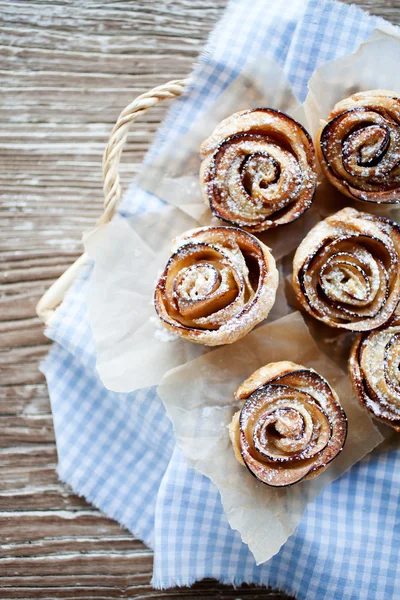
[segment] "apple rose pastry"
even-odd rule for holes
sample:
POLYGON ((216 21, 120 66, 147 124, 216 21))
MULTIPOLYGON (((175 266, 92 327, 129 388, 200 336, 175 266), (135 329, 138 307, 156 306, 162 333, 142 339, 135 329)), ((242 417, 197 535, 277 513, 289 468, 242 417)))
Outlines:
POLYGON ((357 337, 352 348, 349 360, 349 372, 355 392, 362 406, 369 410, 372 416, 400 432, 400 373, 399 369, 400 359, 400 316, 396 314, 386 325, 371 332, 365 332, 357 337))
POLYGON ((257 371, 238 388, 234 395, 238 401, 243 401, 243 406, 234 416, 228 429, 237 460, 246 466, 253 475, 261 482, 274 487, 284 487, 319 475, 342 450, 347 436, 347 418, 339 402, 337 395, 324 378, 312 369, 287 361, 268 364, 257 371))
POLYGON ((311 205, 315 192, 317 179, 314 147, 311 138, 303 127, 286 114, 269 108, 260 108, 236 113, 221 122, 210 137, 201 144, 201 153, 203 160, 200 171, 200 178, 205 202, 210 205, 212 213, 217 217, 252 232, 259 232, 291 222, 301 216, 311 205))
POLYGON ((257 324, 266 318, 274 302, 278 283, 278 274, 273 257, 268 248, 249 233, 232 227, 219 226, 194 229, 183 234, 174 241, 171 256, 157 284, 155 292, 155 307, 159 317, 166 327, 187 340, 210 346, 232 343, 244 336, 257 324))
POLYGON ((316 143, 317 154, 324 172, 331 183, 343 193, 351 198, 368 202, 381 203, 400 203, 400 98, 398 94, 384 90, 373 90, 355 94, 336 104, 328 117, 328 121, 318 133, 316 143))
POLYGON ((399 265, 400 243, 400 229, 397 224, 387 219, 360 212, 351 208, 345 208, 315 225, 301 243, 294 256, 292 282, 297 299, 309 314, 330 326, 353 331, 364 331, 376 328, 385 323, 392 315, 400 298, 400 276, 399 265))

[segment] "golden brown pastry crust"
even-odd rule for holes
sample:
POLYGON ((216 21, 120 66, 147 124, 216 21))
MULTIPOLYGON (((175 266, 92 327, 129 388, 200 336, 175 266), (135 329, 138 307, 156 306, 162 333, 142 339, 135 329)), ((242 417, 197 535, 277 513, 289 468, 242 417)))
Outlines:
POLYGON ((397 93, 386 90, 371 90, 353 95, 336 104, 328 117, 327 121, 317 134, 316 149, 318 159, 326 176, 333 185, 348 197, 367 202, 380 203, 400 203, 400 98, 397 93))
POLYGON ((238 112, 221 122, 210 137, 202 143, 201 150, 203 160, 200 171, 200 178, 204 199, 215 216, 245 229, 250 232, 258 232, 291 222, 303 214, 311 205, 315 192, 317 180, 315 153, 311 138, 303 127, 286 114, 268 107, 238 112))
POLYGON ((400 357, 400 316, 396 314, 391 320, 382 327, 373 331, 360 334, 356 339, 352 347, 348 364, 350 376, 355 393, 362 406, 368 410, 373 417, 390 426, 400 433, 400 373, 399 369, 400 357))
POLYGON ((316 476, 323 472, 329 464, 343 449, 347 434, 347 419, 336 393, 315 370, 287 361, 268 364, 257 371, 238 388, 234 395, 237 400, 244 401, 241 410, 235 414, 229 427, 229 433, 237 461, 246 465, 250 472, 261 482, 274 487, 285 487, 316 476))
POLYGON ((232 343, 246 335, 257 324, 266 318, 274 302, 278 283, 278 272, 275 265, 275 260, 267 247, 251 234, 233 227, 219 226, 194 229, 181 235, 174 241, 171 256, 157 284, 155 292, 155 307, 159 317, 165 326, 178 335, 193 342, 211 346, 232 343))
POLYGON ((345 208, 314 226, 301 243, 294 256, 292 284, 298 301, 312 316, 332 327, 356 331, 364 331, 373 329, 382 325, 391 317, 400 299, 400 227, 390 220, 357 211, 351 208, 345 208))

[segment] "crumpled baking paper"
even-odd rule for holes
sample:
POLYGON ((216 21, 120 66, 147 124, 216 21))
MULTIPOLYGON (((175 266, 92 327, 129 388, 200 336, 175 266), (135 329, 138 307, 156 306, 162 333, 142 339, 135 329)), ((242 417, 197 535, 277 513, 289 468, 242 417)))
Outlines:
POLYGON ((309 83, 310 92, 303 106, 299 107, 282 72, 276 64, 250 65, 193 124, 190 131, 145 165, 137 183, 170 205, 155 213, 131 219, 118 219, 89 233, 85 239, 86 250, 95 263, 88 291, 89 314, 96 347, 98 372, 106 388, 124 392, 159 383, 167 371, 159 390, 175 427, 178 442, 190 463, 211 478, 219 487, 230 525, 239 531, 260 563, 276 553, 296 526, 306 506, 323 488, 379 443, 382 437, 355 401, 344 369, 352 334, 327 329, 314 320, 311 326, 313 340, 299 315, 288 315, 294 307, 286 301, 283 291, 291 272, 290 255, 317 221, 348 205, 396 219, 400 208, 353 201, 343 196, 322 178, 312 208, 295 222, 259 236, 272 250, 280 272, 280 285, 275 305, 268 320, 284 318, 258 327, 244 339, 230 346, 211 350, 174 337, 158 322, 152 301, 155 282, 167 260, 172 239, 183 231, 201 225, 218 223, 202 200, 198 175, 200 163, 199 146, 220 120, 241 109, 270 106, 286 111, 305 126, 313 136, 336 102, 357 91, 384 88, 400 93, 400 72, 397 67, 400 54, 400 40, 391 28, 386 31, 378 30, 353 54, 325 64, 315 72, 309 83), (254 371, 268 361, 289 360, 313 367, 328 379, 339 395, 349 418, 349 434, 344 451, 320 477, 283 490, 274 490, 258 482, 235 460, 226 428, 236 407, 231 393, 254 371), (319 348, 329 349, 337 364, 330 362, 319 348))
MULTIPOLYGON (((156 212, 127 219, 117 219, 86 234, 84 238, 85 250, 95 263, 88 288, 89 315, 97 354, 96 368, 105 387, 116 392, 130 392, 141 387, 158 384, 166 371, 211 350, 179 338, 168 332, 158 320, 153 305, 153 296, 155 284, 167 261, 173 238, 185 231, 198 226, 222 223, 211 215, 201 196, 199 177, 200 158, 199 146, 220 120, 232 113, 245 108, 269 105, 291 113, 298 105, 282 70, 272 60, 261 65, 249 65, 193 125, 192 129, 144 166, 137 184, 168 204, 156 212)), ((271 249, 276 261, 297 246, 307 230, 319 220, 319 214, 311 208, 300 220, 258 237, 271 249)), ((275 304, 267 320, 282 316, 290 311, 284 292, 284 274, 279 263, 280 281, 275 304)))
MULTIPOLYGON (((158 384, 165 372, 211 350, 210 348, 187 341, 166 330, 156 315, 153 300, 155 284, 163 270, 170 254, 171 240, 179 234, 198 225, 186 213, 174 207, 167 206, 154 213, 149 213, 126 219, 119 218, 86 234, 84 238, 85 250, 95 262, 88 288, 88 309, 96 351, 96 368, 105 387, 116 392, 130 392, 136 389, 158 384)), ((275 302, 267 320, 276 319, 289 311, 284 292, 284 280, 282 272, 275 302)))
POLYGON ((158 389, 174 428, 176 439, 189 464, 211 479, 218 487, 225 513, 232 528, 239 531, 243 542, 248 545, 258 565, 271 558, 294 531, 308 503, 312 501, 326 485, 338 477, 382 441, 382 437, 367 413, 354 398, 348 376, 320 350, 311 336, 300 313, 296 312, 256 329, 231 347, 226 346, 170 371, 165 375, 158 389), (287 359, 312 368, 325 377, 338 394, 348 419, 348 436, 343 450, 324 472, 314 479, 285 488, 272 488, 256 480, 247 469, 235 459, 227 428, 233 415, 242 406, 235 401, 233 394, 237 387, 257 369, 268 363, 287 359))
MULTIPOLYGON (((221 224, 221 221, 212 215, 209 206, 205 204, 201 191, 199 180, 199 172, 201 161, 199 150, 201 143, 210 135, 221 120, 240 110, 261 107, 272 107, 291 115, 299 109, 299 103, 295 98, 284 73, 278 65, 271 61, 266 61, 261 64, 252 63, 246 66, 241 73, 202 114, 193 124, 189 131, 179 138, 179 144, 174 140, 148 165, 143 169, 138 178, 138 184, 147 191, 155 195, 162 200, 177 207, 195 219, 199 226, 221 224)), ((298 219, 286 225, 255 235, 268 246, 277 260, 296 248, 308 230, 319 221, 320 215, 314 205, 298 219)), ((302 123, 309 130, 306 113, 300 112, 302 123)))
MULTIPOLYGON (((400 95, 400 71, 398 67, 400 55, 400 38, 395 28, 389 26, 385 29, 375 29, 368 40, 360 45, 353 54, 347 55, 324 64, 315 71, 309 82, 309 92, 303 105, 294 112, 294 117, 304 124, 306 123, 314 140, 323 120, 327 119, 330 111, 337 102, 357 92, 375 89, 382 89, 396 92, 400 95)), ((400 205, 381 205, 354 200, 343 195, 339 192, 324 178, 320 177, 321 183, 318 188, 315 200, 315 204, 321 215, 325 217, 347 206, 352 206, 357 209, 398 220, 400 216, 400 205)))

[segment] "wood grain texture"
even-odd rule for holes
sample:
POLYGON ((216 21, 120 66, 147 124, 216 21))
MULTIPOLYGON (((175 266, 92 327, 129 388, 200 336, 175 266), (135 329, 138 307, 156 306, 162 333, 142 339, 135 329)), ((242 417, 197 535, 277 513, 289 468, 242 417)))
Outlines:
MULTIPOLYGON (((101 211, 101 157, 111 127, 121 109, 140 93, 160 83, 185 76, 225 4, 225 0, 128 0, 104 1, 68 0, 48 1, 0 0, 0 67, 2 82, 0 93, 0 485, 0 598, 90 599, 129 598, 147 599, 212 598, 284 598, 280 594, 246 585, 237 590, 207 580, 187 589, 159 592, 151 589, 152 554, 146 547, 59 482, 55 470, 57 459, 47 389, 37 366, 50 347, 34 312, 35 303, 47 288, 81 252, 81 230, 91 226, 101 211)), ((135 125, 124 153, 122 184, 132 179, 165 111, 164 105, 154 109, 135 125)), ((400 0, 365 0, 356 3, 395 22, 400 22, 400 0)))

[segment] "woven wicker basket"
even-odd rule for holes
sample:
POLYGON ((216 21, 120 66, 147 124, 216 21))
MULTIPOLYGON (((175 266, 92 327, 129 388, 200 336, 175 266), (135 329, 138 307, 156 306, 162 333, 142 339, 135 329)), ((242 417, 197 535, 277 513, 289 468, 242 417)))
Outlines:
MULTIPOLYGON (((139 96, 124 109, 119 116, 111 134, 103 156, 103 168, 104 210, 96 224, 99 225, 108 223, 114 215, 121 197, 122 192, 119 175, 119 165, 122 152, 130 126, 143 114, 152 107, 164 100, 177 97, 183 93, 187 80, 174 80, 153 89, 139 96)), ((39 318, 46 323, 62 301, 66 292, 87 260, 87 255, 83 254, 64 272, 46 292, 37 304, 36 311, 39 318)))

